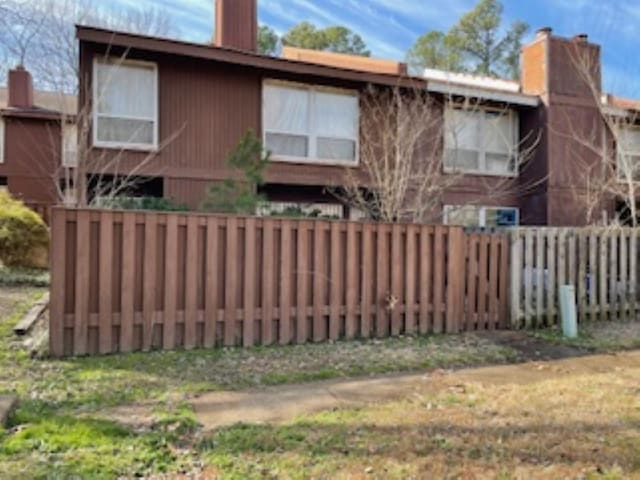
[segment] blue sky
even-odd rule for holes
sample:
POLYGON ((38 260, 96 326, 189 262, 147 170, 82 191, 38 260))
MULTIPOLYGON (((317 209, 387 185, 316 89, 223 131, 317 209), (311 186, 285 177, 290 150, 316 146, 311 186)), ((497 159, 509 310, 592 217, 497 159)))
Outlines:
MULTIPOLYGON (((375 56, 386 58, 401 59, 419 35, 431 29, 446 30, 465 12, 473 8, 477 0, 259 0, 259 21, 271 26, 281 33, 300 21, 307 20, 319 26, 338 24, 345 25, 361 35, 375 56)), ((503 0, 505 25, 516 19, 530 24, 529 38, 533 36, 536 29, 545 26, 551 26, 557 34, 567 36, 587 32, 592 40, 602 45, 605 87, 608 91, 627 96, 640 97, 640 83, 635 79, 639 73, 637 52, 640 45, 640 0, 503 0)), ((167 11, 175 21, 176 36, 191 41, 206 41, 211 38, 213 21, 213 0, 117 0, 111 4, 128 5, 156 5, 167 11)))

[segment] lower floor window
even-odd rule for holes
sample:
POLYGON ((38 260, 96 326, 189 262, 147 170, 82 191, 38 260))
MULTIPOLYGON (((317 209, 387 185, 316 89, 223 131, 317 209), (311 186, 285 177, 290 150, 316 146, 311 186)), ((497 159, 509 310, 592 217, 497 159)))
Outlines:
POLYGON ((446 205, 444 208, 444 222, 449 225, 456 225, 468 227, 482 227, 484 228, 517 226, 519 223, 519 209, 512 207, 490 207, 470 205, 446 205))

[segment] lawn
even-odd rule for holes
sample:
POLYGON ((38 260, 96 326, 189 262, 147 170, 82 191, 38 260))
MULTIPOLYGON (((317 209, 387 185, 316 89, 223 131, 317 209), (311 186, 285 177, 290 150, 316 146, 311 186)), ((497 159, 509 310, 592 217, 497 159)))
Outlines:
MULTIPOLYGON (((304 346, 138 354, 61 361, 32 359, 13 336, 11 328, 45 290, 36 287, 0 288, 0 392, 15 392, 21 401, 5 432, 0 432, 0 478, 105 478, 172 475, 183 473, 201 474, 206 478, 402 478, 430 476, 525 478, 535 475, 551 478, 599 475, 596 462, 605 478, 625 478, 639 469, 640 445, 636 430, 640 424, 639 371, 629 370, 613 376, 604 375, 526 386, 502 386, 491 389, 469 386, 367 408, 340 410, 301 418, 287 424, 269 426, 241 425, 205 434, 197 424, 188 401, 200 392, 402 371, 419 371, 511 362, 519 357, 515 351, 475 335, 450 337, 440 336, 304 346)), ((561 341, 549 334, 553 342, 561 341)))

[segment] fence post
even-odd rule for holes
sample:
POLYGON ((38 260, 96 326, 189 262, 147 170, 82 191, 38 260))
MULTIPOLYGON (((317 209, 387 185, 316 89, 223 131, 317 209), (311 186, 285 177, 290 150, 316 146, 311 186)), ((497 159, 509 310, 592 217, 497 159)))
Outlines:
POLYGON ((449 231, 448 240, 448 268, 447 277, 448 281, 447 292, 447 300, 446 333, 456 333, 460 332, 461 326, 461 317, 464 311, 465 270, 466 264, 465 233, 461 227, 451 227, 449 231))

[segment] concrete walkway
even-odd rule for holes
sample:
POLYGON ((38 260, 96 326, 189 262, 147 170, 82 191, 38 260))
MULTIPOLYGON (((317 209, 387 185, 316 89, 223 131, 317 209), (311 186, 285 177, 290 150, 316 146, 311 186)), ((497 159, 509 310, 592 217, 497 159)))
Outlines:
POLYGON ((439 371, 422 374, 398 375, 349 380, 335 380, 238 392, 219 392, 202 395, 192 402, 198 419, 207 430, 239 423, 268 423, 290 420, 300 415, 342 407, 364 405, 375 402, 382 402, 405 398, 415 394, 422 394, 471 383, 478 383, 486 385, 511 384, 528 384, 568 375, 614 372, 620 368, 640 368, 640 351, 621 354, 590 356, 543 362, 538 362, 452 371, 439 371))

